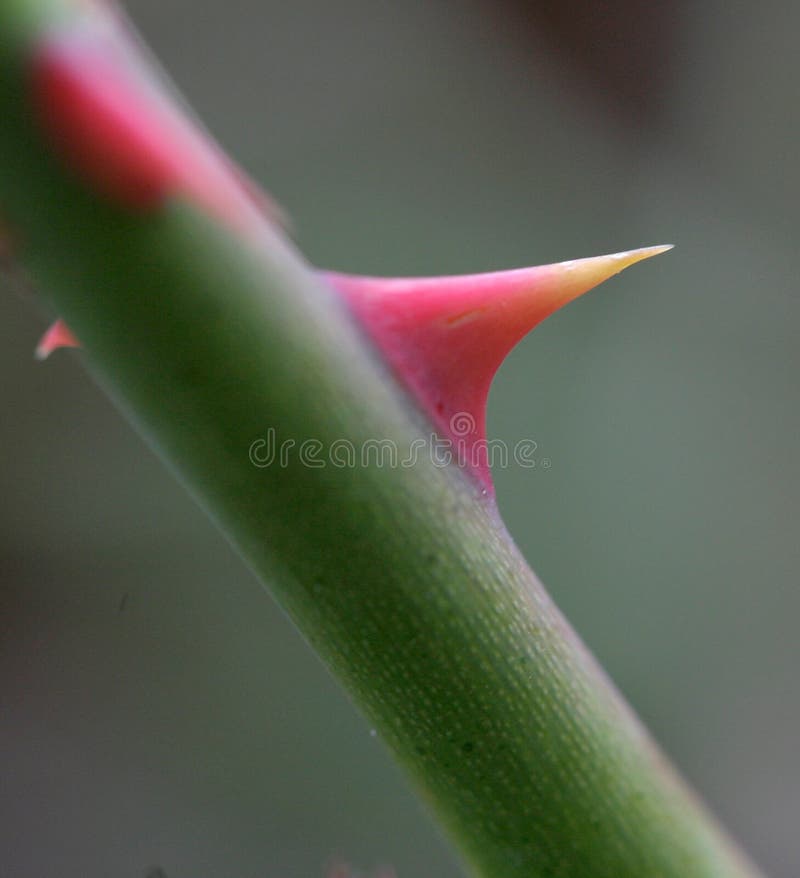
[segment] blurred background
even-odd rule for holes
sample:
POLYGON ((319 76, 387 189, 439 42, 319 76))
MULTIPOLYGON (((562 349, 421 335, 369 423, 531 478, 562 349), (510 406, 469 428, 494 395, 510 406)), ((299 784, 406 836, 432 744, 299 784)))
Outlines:
MULTIPOLYGON (((772 877, 800 875, 800 723, 798 382, 800 306, 797 261, 800 5, 786 1, 759 6, 727 0, 661 4, 452 0, 227 1, 129 0, 129 13, 213 132, 287 210, 309 260, 328 268, 378 274, 432 274, 518 267, 669 241, 677 249, 619 277, 547 321, 516 350, 497 378, 490 405, 490 436, 535 439, 551 467, 496 472, 499 501, 510 530, 565 612, 687 777, 772 877)), ((382 746, 293 628, 202 514, 95 387, 71 351, 36 365, 31 352, 46 322, 30 303, 4 289, 0 302, 3 417, 0 421, 0 750, 0 873, 15 878, 138 878, 157 865, 171 878, 319 878, 336 857, 369 872, 390 863, 401 878, 456 878, 462 869, 406 786, 382 746)))

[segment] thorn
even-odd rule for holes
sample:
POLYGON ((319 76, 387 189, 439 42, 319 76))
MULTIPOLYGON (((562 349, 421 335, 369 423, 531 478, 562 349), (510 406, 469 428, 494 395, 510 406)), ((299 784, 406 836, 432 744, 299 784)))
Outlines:
POLYGON ((44 334, 40 340, 35 350, 35 355, 36 359, 42 361, 48 358, 56 349, 64 347, 80 347, 80 343, 62 320, 56 320, 44 334))
POLYGON ((450 440, 452 453, 461 465, 471 470, 488 493, 493 495, 485 428, 485 411, 490 384, 499 366, 516 343, 551 313, 632 264, 671 249, 671 244, 530 268, 481 274, 449 277, 391 279, 324 273, 323 277, 343 295, 405 385, 411 390, 444 438, 450 440))

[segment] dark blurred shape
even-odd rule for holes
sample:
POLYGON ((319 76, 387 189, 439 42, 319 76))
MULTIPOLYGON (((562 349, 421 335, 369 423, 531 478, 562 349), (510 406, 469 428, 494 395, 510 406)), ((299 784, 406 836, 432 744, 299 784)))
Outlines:
POLYGON ((603 100, 631 123, 650 126, 657 122, 664 107, 673 69, 678 57, 679 38, 685 22, 686 0, 661 4, 644 3, 637 0, 621 0, 611 3, 586 0, 520 0, 491 0, 493 7, 507 10, 518 19, 521 26, 536 31, 554 43, 566 63, 576 68, 603 100))

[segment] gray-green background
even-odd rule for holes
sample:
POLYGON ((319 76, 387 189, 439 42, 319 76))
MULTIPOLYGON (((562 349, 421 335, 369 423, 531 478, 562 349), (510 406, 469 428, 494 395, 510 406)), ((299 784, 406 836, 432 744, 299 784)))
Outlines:
MULTIPOLYGON (((800 5, 709 1, 668 5, 569 3, 560 15, 536 14, 555 4, 367 0, 209 3, 130 0, 129 11, 213 132, 292 215, 299 244, 314 263, 343 270, 392 274, 445 273, 512 267, 671 241, 677 250, 625 274, 551 319, 518 348, 499 374, 490 404, 490 436, 535 439, 551 467, 495 473, 500 505, 513 534, 562 607, 690 780, 772 876, 800 875, 800 669, 798 558, 798 167, 797 39, 800 5)), ((336 855, 366 869, 391 863, 402 878, 454 878, 461 869, 406 788, 381 745, 279 611, 199 511, 88 379, 75 355, 61 352, 42 366, 31 355, 44 321, 31 302, 4 289, 0 298, 2 417, 0 424, 0 759, 0 875, 12 878, 137 878, 157 863, 169 878, 318 878, 336 855)))

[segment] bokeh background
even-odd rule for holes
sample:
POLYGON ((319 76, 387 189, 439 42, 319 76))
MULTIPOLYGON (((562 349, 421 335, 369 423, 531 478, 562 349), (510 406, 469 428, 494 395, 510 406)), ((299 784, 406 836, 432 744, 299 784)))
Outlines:
MULTIPOLYGON (((516 350, 496 380, 490 407, 490 434, 510 441, 534 437, 551 467, 496 472, 499 501, 510 529, 573 623, 697 789, 772 877, 800 875, 800 670, 798 325, 798 4, 705 0, 692 4, 390 0, 239 0, 202 4, 186 0, 129 0, 129 12, 213 132, 292 215, 299 244, 314 263, 335 269, 392 274, 466 272, 527 265, 669 241, 677 250, 628 272, 549 320, 516 350)), ((382 746, 293 628, 206 519, 88 378, 77 355, 61 352, 42 366, 31 355, 46 320, 30 301, 3 288, 1 309, 0 531, 0 874, 15 878, 138 878, 157 865, 171 878, 318 878, 336 856, 368 871, 390 863, 402 878, 456 878, 462 869, 411 794, 382 746)))

